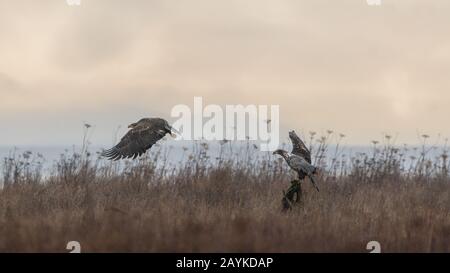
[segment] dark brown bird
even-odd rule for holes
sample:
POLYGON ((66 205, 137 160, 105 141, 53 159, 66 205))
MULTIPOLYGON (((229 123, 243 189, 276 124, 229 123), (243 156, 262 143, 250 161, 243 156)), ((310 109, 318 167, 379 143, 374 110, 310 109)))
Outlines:
POLYGON ((110 160, 116 160, 128 158, 134 159, 142 155, 158 141, 163 138, 167 134, 172 134, 172 132, 179 133, 173 128, 172 128, 166 120, 159 118, 143 118, 137 122, 133 123, 128 126, 130 129, 117 145, 110 149, 103 152, 102 156, 106 157, 110 160))

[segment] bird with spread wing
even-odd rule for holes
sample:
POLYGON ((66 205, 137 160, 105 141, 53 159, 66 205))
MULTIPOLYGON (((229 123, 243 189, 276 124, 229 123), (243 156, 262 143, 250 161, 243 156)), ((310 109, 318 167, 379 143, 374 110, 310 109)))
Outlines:
POLYGON ((291 169, 297 172, 299 180, 303 180, 307 176, 318 192, 319 190, 315 182, 314 175, 317 171, 316 167, 312 165, 311 158, 311 154, 309 150, 301 139, 297 135, 294 131, 290 131, 289 134, 293 147, 291 154, 284 150, 280 149, 274 151, 273 154, 277 154, 283 157, 291 169))
POLYGON ((178 133, 166 120, 159 118, 143 118, 137 122, 129 125, 130 130, 123 137, 117 145, 103 152, 101 155, 111 160, 116 160, 130 158, 134 159, 142 155, 158 141, 163 138, 167 134, 178 133))

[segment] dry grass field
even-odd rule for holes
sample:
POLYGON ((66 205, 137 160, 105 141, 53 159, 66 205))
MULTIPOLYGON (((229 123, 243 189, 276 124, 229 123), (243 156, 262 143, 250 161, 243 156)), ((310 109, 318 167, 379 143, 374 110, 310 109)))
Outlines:
POLYGON ((209 165, 202 151, 190 157, 187 164, 176 168, 156 167, 154 161, 157 153, 133 163, 125 163, 119 171, 115 164, 101 164, 86 153, 62 156, 50 175, 43 177, 40 168, 30 159, 34 156, 30 154, 4 160, 2 164, 4 188, 0 190, 0 252, 67 252, 66 245, 68 241, 79 241, 83 252, 367 252, 366 243, 375 240, 380 242, 382 252, 450 252, 450 180, 447 175, 446 155, 434 162, 417 159, 414 166, 405 169, 401 163, 403 155, 393 147, 385 147, 375 155, 362 155, 348 160, 344 171, 323 170, 317 180, 321 191, 317 193, 308 181, 303 182, 304 197, 302 203, 286 213, 281 211, 282 191, 288 187, 293 174, 286 169, 284 162, 270 156, 256 163, 249 157, 241 159, 218 159, 218 164, 209 165))

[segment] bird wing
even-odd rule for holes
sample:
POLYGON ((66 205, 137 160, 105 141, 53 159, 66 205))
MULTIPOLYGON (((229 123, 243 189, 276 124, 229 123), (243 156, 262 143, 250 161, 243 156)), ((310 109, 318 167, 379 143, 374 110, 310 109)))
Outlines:
POLYGON ((299 178, 302 179, 306 176, 310 177, 311 182, 316 189, 318 191, 320 190, 319 189, 316 184, 313 175, 316 169, 314 166, 309 163, 302 157, 295 155, 291 155, 290 160, 290 166, 299 173, 299 178))
POLYGON ((135 158, 143 154, 149 149, 159 140, 165 136, 165 132, 157 129, 152 126, 139 126, 141 127, 136 127, 127 132, 127 133, 121 140, 117 145, 110 149, 103 152, 102 155, 106 157, 111 160, 117 160, 125 158, 135 158))
POLYGON ((292 151, 291 153, 295 155, 303 157, 310 165, 311 163, 311 154, 309 150, 304 143, 298 136, 295 132, 296 131, 290 131, 289 134, 293 147, 292 151))
POLYGON ((315 167, 310 164, 307 160, 300 156, 296 155, 292 154, 294 155, 291 155, 289 160, 289 164, 291 167, 292 168, 298 172, 300 171, 303 172, 308 175, 309 175, 315 172, 315 167))

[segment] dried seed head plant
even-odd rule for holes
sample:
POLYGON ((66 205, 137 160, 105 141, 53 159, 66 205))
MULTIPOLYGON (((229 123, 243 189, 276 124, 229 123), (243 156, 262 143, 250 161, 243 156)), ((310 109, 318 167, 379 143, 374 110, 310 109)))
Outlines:
POLYGON ((3 186, 0 191, 0 251, 19 252, 64 252, 66 243, 75 240, 80 242, 85 252, 166 252, 171 251, 201 252, 234 251, 257 252, 363 252, 368 241, 375 239, 381 242, 385 252, 450 252, 450 182, 447 144, 439 145, 439 153, 429 148, 424 137, 420 148, 394 145, 394 138, 387 135, 381 140, 374 140, 368 152, 352 153, 345 150, 341 142, 345 135, 328 130, 324 136, 311 131, 307 144, 320 171, 317 177, 320 194, 308 183, 303 183, 302 204, 285 213, 280 211, 280 196, 294 176, 283 161, 269 153, 252 149, 249 141, 245 147, 230 141, 218 142, 219 156, 211 156, 212 143, 196 141, 193 148, 184 147, 181 161, 173 162, 168 159, 173 150, 169 142, 164 141, 138 160, 132 161, 107 162, 97 153, 91 153, 88 146, 90 126, 85 126, 84 142, 81 150, 67 151, 45 171, 45 157, 28 151, 13 150, 1 163, 3 186))

